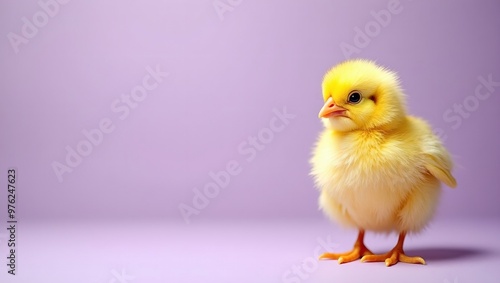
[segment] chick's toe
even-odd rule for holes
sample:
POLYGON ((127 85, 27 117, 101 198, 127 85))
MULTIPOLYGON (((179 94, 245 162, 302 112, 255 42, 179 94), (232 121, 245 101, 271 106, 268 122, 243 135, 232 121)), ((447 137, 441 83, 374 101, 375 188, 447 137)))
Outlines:
POLYGON ((403 250, 403 245, 406 234, 405 232, 402 232, 399 237, 398 243, 396 245, 392 250, 387 253, 383 254, 376 254, 366 255, 361 258, 361 262, 385 262, 386 266, 391 266, 399 262, 415 264, 426 264, 424 259, 421 257, 411 257, 406 255, 403 250))
POLYGON ((324 253, 318 258, 321 259, 338 260, 339 264, 351 262, 359 259, 367 255, 374 255, 364 244, 364 231, 360 231, 358 237, 352 250, 348 252, 342 253, 324 253))

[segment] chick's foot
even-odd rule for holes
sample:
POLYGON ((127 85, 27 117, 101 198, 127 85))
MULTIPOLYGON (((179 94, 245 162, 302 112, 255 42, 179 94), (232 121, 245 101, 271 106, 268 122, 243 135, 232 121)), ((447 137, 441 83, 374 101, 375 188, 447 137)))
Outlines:
POLYGON ((386 266, 391 266, 399 262, 409 263, 416 264, 425 264, 424 258, 418 257, 410 257, 404 254, 403 250, 394 249, 389 252, 385 254, 377 255, 366 255, 361 258, 361 262, 385 262, 386 266))
POLYGON ((364 231, 360 231, 359 233, 353 249, 351 251, 344 253, 325 253, 320 256, 319 259, 337 260, 339 264, 351 262, 359 259, 367 255, 373 255, 373 253, 365 246, 363 241, 364 235, 364 231))
POLYGON ((361 261, 364 262, 385 262, 386 266, 391 266, 399 262, 409 263, 416 264, 425 264, 425 260, 421 257, 411 257, 406 255, 403 250, 403 244, 406 234, 404 232, 400 234, 398 242, 394 248, 390 251, 388 253, 375 255, 374 254, 362 256, 361 261))

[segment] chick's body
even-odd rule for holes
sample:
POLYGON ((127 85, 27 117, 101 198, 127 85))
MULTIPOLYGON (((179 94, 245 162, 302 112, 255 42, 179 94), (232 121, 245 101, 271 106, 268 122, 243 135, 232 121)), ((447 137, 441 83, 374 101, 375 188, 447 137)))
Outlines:
POLYGON ((322 210, 331 218, 342 225, 358 228, 360 232, 353 251, 343 254, 325 254, 321 258, 338 259, 340 263, 360 259, 368 261, 385 261, 388 266, 400 261, 415 263, 424 263, 424 259, 407 257, 402 250, 403 242, 407 232, 416 232, 424 228, 433 215, 439 198, 441 182, 455 188, 456 182, 450 172, 452 163, 449 155, 439 139, 424 120, 406 114, 405 98, 397 77, 394 73, 369 61, 352 59, 335 67, 326 74, 323 83, 323 96, 325 103, 319 114, 325 127, 314 149, 311 161, 312 167, 311 173, 320 192, 319 203, 322 210), (363 245, 364 230, 383 232, 397 231, 401 236, 395 248, 385 255, 374 255, 363 245))
MULTIPOLYGON (((332 131, 327 129, 322 133, 314 152, 312 173, 318 186, 321 190, 320 199, 320 206, 327 215, 338 222, 347 226, 382 232, 398 231, 418 231, 424 227, 433 214, 439 195, 440 183, 434 176, 430 175, 425 167, 425 153, 445 153, 425 122, 417 118, 409 117, 403 121, 401 126, 389 132, 377 131, 358 131, 346 133, 332 131)), ((446 153, 441 157, 448 160, 446 153)))

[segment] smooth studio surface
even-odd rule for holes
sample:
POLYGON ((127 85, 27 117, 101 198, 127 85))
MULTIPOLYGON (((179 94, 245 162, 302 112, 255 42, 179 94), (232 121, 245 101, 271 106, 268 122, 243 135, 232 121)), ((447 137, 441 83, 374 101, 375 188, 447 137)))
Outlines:
MULTIPOLYGON (((193 206, 194 188, 201 190, 214 179, 209 175, 225 169, 229 161, 237 161, 242 169, 193 220, 203 221, 213 218, 321 217, 317 210, 317 193, 308 174, 311 149, 322 126, 316 115, 322 105, 321 90, 322 75, 333 65, 345 59, 342 45, 358 46, 351 56, 372 59, 398 72, 407 94, 409 113, 424 117, 440 132, 455 161, 459 189, 446 193, 439 214, 448 217, 463 215, 499 215, 498 190, 499 143, 498 124, 500 45, 497 29, 500 24, 496 12, 500 8, 497 1, 415 2, 402 0, 394 14, 388 11, 391 1, 337 2, 322 1, 314 4, 297 1, 244 2, 219 16, 211 1, 150 1, 143 3, 72 1, 60 6, 58 13, 15 49, 7 36, 0 43, 2 60, 0 89, 2 96, 0 128, 5 136, 0 142, 2 151, 1 168, 18 167, 23 188, 23 207, 18 214, 31 219, 122 218, 138 217, 171 218, 184 222, 178 208, 180 202, 193 206), (373 13, 391 13, 389 22, 378 23, 373 13), (476 89, 487 99, 475 98, 476 89)), ((42 8, 36 3, 2 3, 0 34, 13 33, 23 37, 23 17, 31 20, 42 8)))
MULTIPOLYGON (((325 221, 299 221, 215 222, 188 226, 169 223, 142 222, 114 223, 88 223, 72 224, 54 223, 23 225, 20 240, 23 246, 18 255, 20 264, 16 281, 2 272, 0 278, 4 282, 36 282, 43 278, 45 282, 73 282, 77 283, 100 282, 235 282, 275 282, 288 283, 311 282, 408 282, 451 283, 474 282, 494 283, 499 281, 500 247, 497 240, 500 232, 498 220, 486 220, 481 221, 435 222, 421 235, 407 237, 406 253, 424 257, 428 265, 412 265, 399 263, 391 267, 385 267, 384 263, 362 263, 358 261, 341 265, 334 261, 317 261, 317 254, 327 251, 344 251, 350 249, 357 233, 337 229, 325 221)), ((385 252, 391 249, 398 238, 394 235, 387 236, 367 233, 366 244, 375 252, 385 252)))

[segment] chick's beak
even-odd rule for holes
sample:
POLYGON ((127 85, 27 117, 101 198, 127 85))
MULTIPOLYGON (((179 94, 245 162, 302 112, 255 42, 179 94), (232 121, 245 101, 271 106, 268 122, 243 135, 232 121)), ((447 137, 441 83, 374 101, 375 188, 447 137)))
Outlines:
POLYGON ((319 118, 323 118, 339 116, 345 116, 346 109, 335 104, 333 100, 333 98, 329 97, 326 101, 319 113, 319 118))

